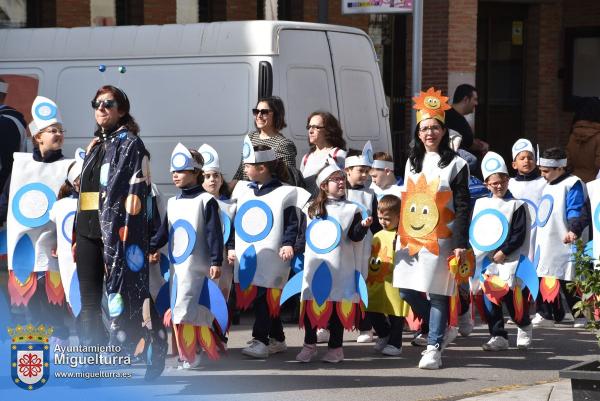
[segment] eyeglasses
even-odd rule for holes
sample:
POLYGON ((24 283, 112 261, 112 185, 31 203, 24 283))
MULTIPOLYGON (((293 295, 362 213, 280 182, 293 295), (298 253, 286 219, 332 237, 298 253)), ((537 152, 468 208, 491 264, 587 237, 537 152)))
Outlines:
POLYGON ((442 130, 441 126, 437 125, 433 126, 425 127, 419 129, 419 132, 422 133, 426 133, 429 131, 434 132, 438 132, 442 130))
POLYGON ((254 116, 257 116, 259 113, 262 117, 262 115, 267 115, 272 111, 269 109, 252 109, 252 112, 254 116))
POLYGON ((92 100, 91 103, 93 109, 97 109, 101 107, 103 107, 106 109, 110 109, 116 106, 117 106, 117 104, 116 100, 112 99, 108 99, 104 100, 92 100))
POLYGON ((345 182, 345 177, 333 177, 327 180, 330 182, 338 183, 342 182, 345 182))
POLYGON ((42 132, 50 133, 54 135, 59 133, 62 134, 63 134, 67 131, 63 129, 51 128, 50 129, 46 129, 41 131, 42 132))
POLYGON ((315 130, 320 130, 326 128, 323 126, 311 125, 307 125, 306 128, 308 130, 314 129, 315 130))
POLYGON ((487 185, 491 187, 502 187, 508 183, 508 180, 504 180, 502 181, 488 182, 487 185))

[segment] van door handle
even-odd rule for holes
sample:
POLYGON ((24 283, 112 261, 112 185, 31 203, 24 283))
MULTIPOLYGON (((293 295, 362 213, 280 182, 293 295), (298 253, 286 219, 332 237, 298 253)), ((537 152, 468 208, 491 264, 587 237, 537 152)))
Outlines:
POLYGON ((383 106, 385 107, 382 107, 381 112, 383 117, 388 117, 389 115, 389 108, 387 106, 383 106))

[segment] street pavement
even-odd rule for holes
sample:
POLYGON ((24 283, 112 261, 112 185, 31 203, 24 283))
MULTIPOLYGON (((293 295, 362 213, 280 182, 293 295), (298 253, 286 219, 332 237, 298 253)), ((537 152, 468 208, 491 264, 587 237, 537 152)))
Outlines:
MULTIPOLYGON (((287 352, 271 356, 268 360, 256 360, 242 356, 241 351, 251 337, 250 316, 243 318, 241 325, 231 327, 228 355, 215 362, 206 360, 198 370, 182 370, 177 368, 178 363, 175 357, 170 358, 164 375, 154 383, 152 393, 161 396, 176 395, 178 400, 190 399, 263 401, 272 400, 411 400, 489 400, 520 399, 532 401, 541 400, 570 400, 570 385, 568 381, 558 381, 558 370, 598 354, 598 348, 591 334, 582 329, 574 329, 571 324, 562 324, 550 329, 534 329, 533 347, 526 351, 515 349, 516 327, 508 325, 511 349, 503 352, 483 352, 480 345, 488 340, 487 327, 480 324, 469 337, 458 337, 443 354, 443 369, 436 371, 421 370, 416 368, 422 349, 410 345, 410 333, 405 333, 402 357, 386 357, 375 352, 370 344, 358 344, 354 341, 358 333, 346 333, 344 346, 345 360, 335 366, 317 360, 308 364, 296 363, 295 356, 302 346, 303 332, 294 325, 287 325, 285 330, 289 347, 287 352)), ((324 355, 326 344, 319 346, 319 355, 324 355)))

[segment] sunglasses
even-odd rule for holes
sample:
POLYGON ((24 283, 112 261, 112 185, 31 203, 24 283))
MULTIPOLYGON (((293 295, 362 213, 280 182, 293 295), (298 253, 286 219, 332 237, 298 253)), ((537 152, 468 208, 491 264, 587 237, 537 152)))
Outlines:
POLYGON ((104 100, 92 100, 91 103, 93 109, 97 109, 101 107, 103 107, 106 109, 110 109, 116 106, 117 106, 117 104, 116 100, 112 99, 108 99, 104 100))
POLYGON ((252 109, 252 112, 254 116, 257 116, 258 114, 263 115, 267 115, 272 111, 269 109, 252 109))

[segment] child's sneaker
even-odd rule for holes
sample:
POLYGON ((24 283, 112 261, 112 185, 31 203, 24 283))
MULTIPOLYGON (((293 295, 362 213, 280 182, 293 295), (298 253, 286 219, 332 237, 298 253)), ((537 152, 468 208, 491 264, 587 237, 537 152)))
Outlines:
POLYGON ((330 337, 330 333, 329 330, 320 328, 321 329, 317 329, 317 343, 326 343, 328 342, 330 337))
POLYGON ((585 328, 587 324, 587 320, 584 316, 583 318, 575 318, 574 321, 573 327, 576 328, 585 328))
POLYGON ((357 338, 356 342, 359 343, 369 343, 373 341, 373 336, 371 331, 370 330, 368 331, 360 331, 359 335, 357 338))
POLYGON ((474 323, 471 317, 471 310, 469 306, 469 310, 462 315, 459 316, 459 318, 458 325, 459 323, 458 330, 459 334, 464 337, 469 336, 472 332, 474 327, 474 323))
POLYGON ((426 350, 422 352, 422 357, 420 361, 418 366, 420 369, 424 369, 433 370, 441 368, 442 365, 441 352, 438 345, 428 345, 426 350))
POLYGON ((455 340, 458 335, 458 328, 454 326, 448 326, 445 332, 445 333, 441 348, 442 351, 451 343, 455 340))
POLYGON ((272 338, 271 338, 269 342, 268 349, 269 354, 275 354, 279 353, 284 352, 287 350, 287 345, 285 341, 279 341, 272 338))
POLYGON ((300 362, 307 363, 311 361, 317 354, 317 348, 316 344, 304 344, 304 345, 301 351, 297 354, 296 359, 296 360, 300 362))
POLYGON ((322 361, 330 363, 338 363, 342 361, 343 361, 344 357, 342 346, 337 348, 329 348, 326 354, 323 356, 322 361))
POLYGON ((402 348, 399 348, 389 344, 388 344, 381 350, 381 354, 389 356, 397 356, 401 355, 402 351, 402 348))
POLYGON ((505 338, 501 336, 493 336, 488 342, 482 345, 482 349, 486 351, 501 351, 508 350, 509 346, 508 340, 505 338))
POLYGON ((386 346, 388 342, 389 338, 389 336, 385 336, 387 337, 377 338, 379 339, 375 340, 374 350, 378 352, 381 352, 386 346))
POLYGON ((533 327, 553 327, 556 325, 555 324, 554 320, 548 319, 546 319, 538 313, 537 313, 533 319, 532 320, 533 327))
POLYGON ((260 341, 255 339, 250 342, 250 345, 242 349, 242 354, 255 358, 260 359, 264 359, 268 358, 269 354, 269 350, 267 346, 260 341))
POLYGON ((411 345, 415 346, 424 347, 428 345, 428 335, 426 334, 420 333, 415 336, 411 342, 411 345))
POLYGON ((523 328, 518 327, 517 330, 517 348, 522 349, 528 349, 531 343, 532 339, 532 331, 533 327, 531 324, 523 328))
POLYGON ((199 367, 201 365, 202 359, 202 353, 198 353, 200 354, 196 354, 194 361, 190 362, 186 361, 183 361, 181 368, 185 370, 195 369, 199 367))

